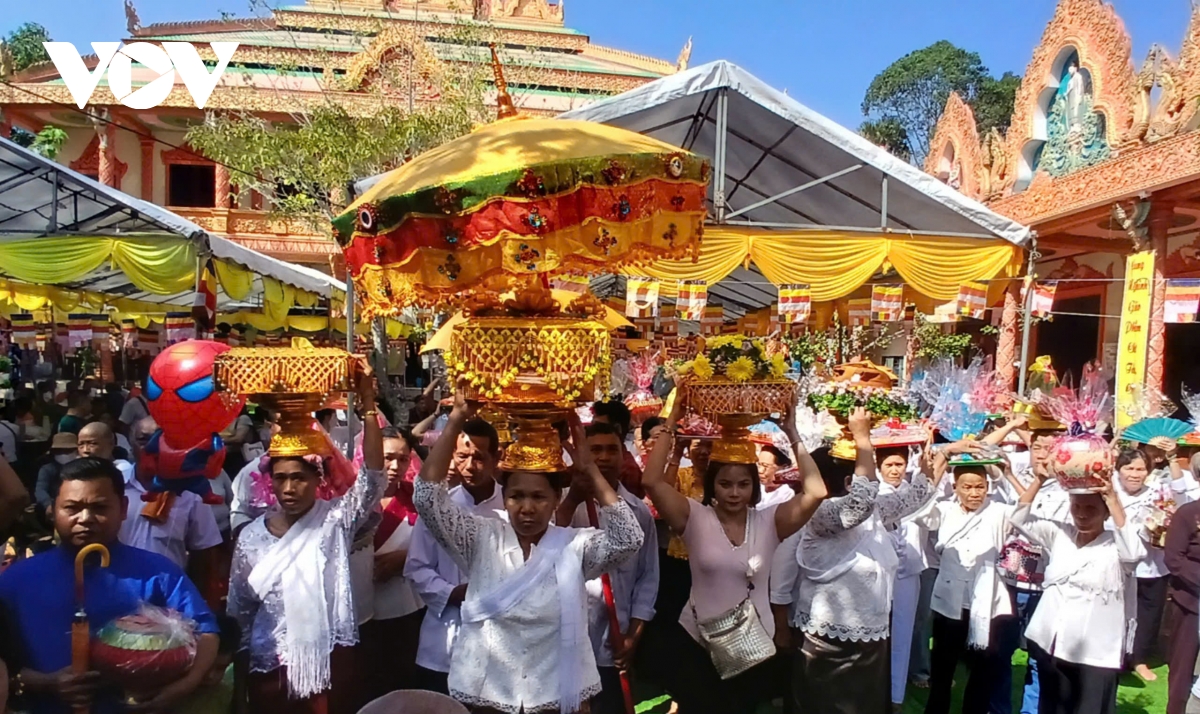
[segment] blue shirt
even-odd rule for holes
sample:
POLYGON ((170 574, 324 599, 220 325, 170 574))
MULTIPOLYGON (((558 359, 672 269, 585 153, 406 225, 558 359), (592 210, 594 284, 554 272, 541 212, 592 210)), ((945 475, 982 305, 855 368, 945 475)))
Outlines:
MULTIPOLYGON (((74 550, 59 547, 28 559, 15 562, 0 575, 0 598, 9 610, 21 644, 23 660, 30 669, 51 674, 71 664, 71 625, 76 609, 74 593, 74 550)), ((109 545, 110 567, 100 568, 98 555, 90 555, 85 570, 85 604, 90 626, 94 632, 115 618, 135 613, 143 603, 177 611, 195 622, 197 633, 219 633, 215 618, 198 590, 179 567, 163 556, 117 543, 109 545)), ((33 714, 54 714, 69 712, 68 708, 52 698, 30 696, 30 709, 33 714)), ((96 711, 110 709, 97 702, 96 711)))

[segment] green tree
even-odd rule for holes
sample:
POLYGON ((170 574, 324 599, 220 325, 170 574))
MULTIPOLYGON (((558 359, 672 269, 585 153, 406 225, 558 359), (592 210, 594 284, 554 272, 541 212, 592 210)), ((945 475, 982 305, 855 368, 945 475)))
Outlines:
POLYGON ((1021 79, 1010 73, 998 80, 992 77, 977 53, 967 51, 943 40, 902 57, 878 74, 869 85, 862 104, 862 112, 877 125, 882 122, 894 122, 903 128, 910 159, 920 164, 928 154, 933 134, 951 92, 958 92, 983 120, 980 131, 994 127, 1005 129, 1012 112, 1012 97, 1021 79))
POLYGON ((865 121, 859 128, 860 135, 877 145, 883 147, 896 156, 906 161, 911 161, 911 149, 907 132, 903 124, 894 118, 886 118, 876 121, 865 121))
POLYGON ((1007 132, 1015 109, 1015 97, 1023 78, 1011 72, 1007 72, 999 79, 988 78, 981 86, 978 94, 971 104, 973 108, 980 137, 984 136, 994 128, 999 129, 1002 134, 1007 132))
POLYGON ((20 71, 36 64, 51 61, 42 43, 52 41, 47 29, 37 23, 25 23, 9 34, 5 39, 4 43, 11 54, 13 71, 20 71))

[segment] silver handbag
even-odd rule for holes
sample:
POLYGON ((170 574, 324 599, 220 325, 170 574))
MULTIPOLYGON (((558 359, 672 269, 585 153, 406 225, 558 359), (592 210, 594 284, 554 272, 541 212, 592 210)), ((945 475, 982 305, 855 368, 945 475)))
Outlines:
MULTIPOLYGON (((715 617, 701 621, 696 613, 694 602, 691 605, 701 640, 722 680, 730 679, 773 657, 776 653, 776 648, 773 640, 766 631, 750 596, 754 587, 750 567, 747 563, 747 596, 738 606, 715 617)), ((748 514, 747 518, 745 542, 748 554, 753 547, 753 514, 748 514)))
POLYGON ((700 636, 721 679, 728 680, 773 657, 776 653, 775 644, 766 631, 749 595, 735 608, 709 620, 696 621, 700 636))

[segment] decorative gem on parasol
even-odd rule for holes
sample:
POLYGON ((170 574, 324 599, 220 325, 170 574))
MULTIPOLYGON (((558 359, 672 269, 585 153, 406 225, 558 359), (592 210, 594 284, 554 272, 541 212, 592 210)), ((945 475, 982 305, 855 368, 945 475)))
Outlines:
POLYGON ((705 218, 709 169, 707 161, 664 142, 625 130, 591 122, 517 117, 498 71, 502 119, 425 153, 388 173, 332 223, 352 271, 365 316, 393 314, 411 304, 432 305, 481 286, 500 291, 513 287, 513 279, 532 274, 543 277, 563 273, 587 274, 697 254, 705 218))

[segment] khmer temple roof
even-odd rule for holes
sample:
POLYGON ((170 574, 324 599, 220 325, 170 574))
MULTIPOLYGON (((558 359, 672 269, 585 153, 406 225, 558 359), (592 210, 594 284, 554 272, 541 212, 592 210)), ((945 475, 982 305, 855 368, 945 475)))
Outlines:
MULTIPOLYGON (((533 114, 557 114, 598 97, 621 93, 686 66, 688 49, 676 63, 592 44, 585 33, 565 26, 563 0, 478 0, 465 7, 455 0, 422 0, 417 6, 410 0, 309 0, 304 4, 276 8, 269 17, 158 23, 142 27, 133 4, 127 0, 128 41, 178 41, 196 43, 203 59, 215 59, 206 43, 222 41, 240 43, 231 65, 210 100, 207 108, 288 113, 319 103, 329 91, 342 91, 351 111, 377 105, 379 98, 356 97, 379 73, 379 65, 407 52, 417 37, 425 42, 417 51, 449 65, 488 63, 487 43, 463 44, 464 31, 498 44, 516 103, 533 114), (279 96, 280 81, 286 81, 287 97, 279 96)), ((29 91, 0 86, 0 105, 73 104, 53 65, 44 64, 10 77, 29 91)), ((168 110, 195 109, 182 84, 159 106, 168 110)), ((93 98, 92 105, 116 104, 103 80, 93 98)), ((436 101, 436 97, 418 93, 417 101, 436 101)), ((144 83, 135 71, 134 86, 144 83)), ((42 120, 49 121, 48 111, 40 111, 42 120)))

